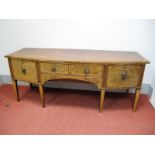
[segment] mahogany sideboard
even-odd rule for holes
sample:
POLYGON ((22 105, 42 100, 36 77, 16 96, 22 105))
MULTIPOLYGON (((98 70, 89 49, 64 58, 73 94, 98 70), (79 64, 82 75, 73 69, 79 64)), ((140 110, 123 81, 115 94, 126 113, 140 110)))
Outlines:
POLYGON ((18 80, 29 82, 31 84, 37 84, 39 87, 40 96, 43 108, 45 107, 44 84, 49 80, 70 79, 75 80, 79 80, 95 84, 101 92, 100 103, 100 111, 104 110, 103 109, 104 103, 104 98, 106 89, 126 89, 135 88, 135 97, 134 101, 133 110, 134 112, 136 110, 138 101, 140 94, 140 90, 142 82, 145 66, 149 61, 136 52, 124 51, 113 51, 91 50, 69 49, 54 49, 32 48, 23 48, 23 49, 5 56, 8 58, 9 66, 13 85, 16 95, 17 100, 19 101, 19 95, 17 83, 18 80))

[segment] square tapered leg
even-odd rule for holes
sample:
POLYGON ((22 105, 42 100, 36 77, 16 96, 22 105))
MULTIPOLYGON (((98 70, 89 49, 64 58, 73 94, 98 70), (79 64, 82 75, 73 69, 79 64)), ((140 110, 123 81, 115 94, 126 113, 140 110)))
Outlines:
POLYGON ((12 80, 13 87, 15 92, 17 102, 18 100, 19 102, 19 93, 18 89, 17 80, 12 80))
POLYGON ((140 88, 136 88, 135 97, 134 102, 133 111, 136 111, 137 107, 140 94, 140 88))
POLYGON ((105 93, 105 89, 101 89, 100 104, 100 112, 102 112, 104 107, 104 101, 105 93))
POLYGON ((45 108, 45 100, 44 89, 44 85, 39 85, 39 89, 41 101, 42 103, 42 107, 45 108))

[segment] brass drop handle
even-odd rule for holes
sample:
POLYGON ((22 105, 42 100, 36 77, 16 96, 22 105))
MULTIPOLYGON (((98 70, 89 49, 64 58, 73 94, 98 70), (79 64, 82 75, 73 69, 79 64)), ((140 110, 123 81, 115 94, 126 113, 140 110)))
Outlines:
POLYGON ((22 68, 22 73, 25 74, 26 74, 26 69, 24 68, 22 68))
POLYGON ((121 72, 121 80, 123 80, 127 79, 128 75, 127 76, 127 72, 123 72, 122 74, 121 72))
POLYGON ((89 74, 89 69, 87 68, 85 68, 84 72, 85 74, 89 74))
POLYGON ((52 72, 56 72, 56 67, 54 65, 52 68, 52 72))

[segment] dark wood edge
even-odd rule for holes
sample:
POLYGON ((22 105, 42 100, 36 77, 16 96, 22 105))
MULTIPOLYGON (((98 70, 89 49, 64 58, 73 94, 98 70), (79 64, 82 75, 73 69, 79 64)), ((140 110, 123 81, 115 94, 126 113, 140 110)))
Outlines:
POLYGON ((38 83, 41 83, 40 74, 40 66, 39 62, 35 62, 36 64, 37 73, 37 77, 38 83))
POLYGON ((141 75, 139 77, 138 85, 136 86, 141 87, 143 79, 145 68, 145 64, 142 64, 141 67, 141 75))
POLYGON ((106 87, 107 76, 108 66, 109 65, 105 65, 103 66, 104 68, 103 77, 103 81, 102 86, 104 90, 106 87))

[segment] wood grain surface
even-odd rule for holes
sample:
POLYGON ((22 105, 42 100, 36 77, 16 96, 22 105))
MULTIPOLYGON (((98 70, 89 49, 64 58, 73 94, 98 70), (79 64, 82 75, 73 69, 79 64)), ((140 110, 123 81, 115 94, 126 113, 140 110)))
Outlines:
POLYGON ((51 61, 72 62, 82 62, 109 63, 149 63, 149 61, 141 56, 138 52, 122 51, 113 51, 95 50, 91 50, 71 49, 51 49, 33 48, 24 48, 20 50, 11 54, 5 56, 8 57, 22 59, 36 60, 43 61, 51 61))

